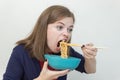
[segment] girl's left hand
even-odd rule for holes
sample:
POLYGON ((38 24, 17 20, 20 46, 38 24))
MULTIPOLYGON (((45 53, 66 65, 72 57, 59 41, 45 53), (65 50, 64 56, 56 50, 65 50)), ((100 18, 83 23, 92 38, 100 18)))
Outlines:
POLYGON ((88 44, 83 45, 81 48, 83 52, 85 59, 94 59, 97 53, 97 47, 96 49, 92 43, 88 43, 88 44))

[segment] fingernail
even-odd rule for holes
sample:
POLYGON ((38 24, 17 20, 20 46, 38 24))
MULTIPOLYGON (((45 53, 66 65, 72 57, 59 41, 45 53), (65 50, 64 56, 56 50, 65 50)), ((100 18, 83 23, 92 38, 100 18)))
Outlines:
POLYGON ((44 60, 47 61, 47 59, 44 60))
POLYGON ((82 45, 81 48, 85 47, 85 45, 82 45))

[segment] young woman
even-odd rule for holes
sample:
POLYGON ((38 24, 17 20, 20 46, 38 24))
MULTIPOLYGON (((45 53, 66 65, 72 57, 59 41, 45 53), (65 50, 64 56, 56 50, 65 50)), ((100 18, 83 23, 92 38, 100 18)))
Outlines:
MULTIPOLYGON (((4 80, 55 80, 53 79, 60 80, 67 80, 67 74, 69 71, 69 69, 60 71, 54 70, 49 67, 48 63, 44 58, 44 54, 49 53, 47 54, 51 54, 60 55, 60 49, 59 45, 58 45, 61 40, 63 40, 68 43, 70 43, 71 39, 71 37, 74 26, 75 19, 73 13, 67 8, 63 6, 58 5, 54 5, 49 7, 44 11, 43 12, 38 19, 38 20, 35 26, 34 27, 33 32, 27 37, 26 38, 19 41, 17 43, 16 47, 14 48, 7 66, 6 71, 4 74, 3 79, 4 80)), ((93 48, 93 44, 91 43, 88 44, 86 44, 81 48, 82 50, 84 55, 82 55, 74 50, 72 47, 69 47, 68 53, 70 57, 71 56, 76 57, 81 59, 81 63, 79 65, 75 70, 76 70, 82 73, 82 72, 89 73, 94 73, 96 70, 96 61, 95 57, 97 52, 97 48, 93 48)))

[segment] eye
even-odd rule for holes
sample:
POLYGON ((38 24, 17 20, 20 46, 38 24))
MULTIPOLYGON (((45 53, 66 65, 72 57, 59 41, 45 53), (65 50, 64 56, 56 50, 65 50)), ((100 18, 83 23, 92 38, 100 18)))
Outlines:
POLYGON ((56 27, 58 31, 59 29, 59 31, 63 29, 63 26, 57 26, 58 27, 56 27))
POLYGON ((70 34, 73 30, 73 28, 68 28, 67 30, 70 34))

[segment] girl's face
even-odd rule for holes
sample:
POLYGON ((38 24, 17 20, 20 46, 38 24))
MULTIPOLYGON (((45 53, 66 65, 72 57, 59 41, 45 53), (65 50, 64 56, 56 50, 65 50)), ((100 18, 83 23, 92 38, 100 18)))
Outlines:
POLYGON ((74 25, 73 18, 71 17, 68 17, 64 18, 60 20, 50 24, 48 24, 47 35, 47 43, 49 50, 46 52, 50 52, 57 53, 60 51, 60 47, 58 45, 61 40, 66 41, 64 42, 68 42, 70 40, 73 28, 73 23, 74 25))

